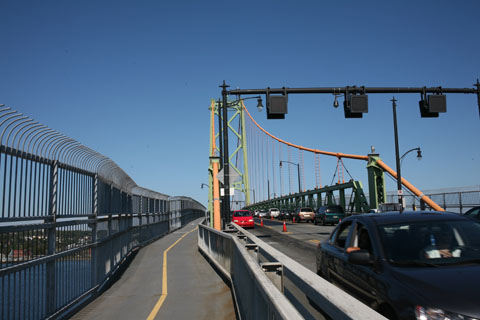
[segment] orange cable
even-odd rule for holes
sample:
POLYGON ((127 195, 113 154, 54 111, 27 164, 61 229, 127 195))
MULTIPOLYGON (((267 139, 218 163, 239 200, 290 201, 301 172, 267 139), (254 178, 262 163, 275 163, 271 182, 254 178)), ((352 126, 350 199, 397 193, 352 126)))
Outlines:
MULTIPOLYGON (((427 196, 423 194, 420 190, 415 187, 404 178, 402 176, 401 181, 401 183, 418 197, 421 199, 436 211, 446 211, 442 208, 427 196)), ((397 173, 387 165, 381 160, 377 158, 377 164, 395 178, 397 179, 397 173)))
POLYGON ((261 127, 253 118, 248 111, 242 99, 242 106, 251 120, 253 121, 256 126, 266 134, 276 140, 282 143, 295 148, 306 151, 311 152, 337 157, 338 158, 348 158, 368 161, 368 156, 356 155, 340 153, 329 152, 316 149, 308 148, 290 143, 274 136, 261 127))
MULTIPOLYGON (((332 156, 339 158, 348 158, 355 159, 364 160, 368 161, 369 157, 368 156, 356 155, 347 154, 324 151, 316 149, 308 148, 293 144, 278 138, 274 136, 261 127, 253 118, 248 111, 244 103, 241 99, 242 106, 246 112, 249 117, 258 128, 266 134, 278 141, 292 147, 311 152, 332 156)), ((440 211, 444 211, 444 209, 439 206, 432 200, 428 196, 424 195, 421 191, 408 182, 406 179, 402 178, 401 183, 431 207, 435 210, 440 211)), ((390 174, 396 178, 397 178, 397 173, 382 161, 383 160, 377 159, 377 164, 390 174)))

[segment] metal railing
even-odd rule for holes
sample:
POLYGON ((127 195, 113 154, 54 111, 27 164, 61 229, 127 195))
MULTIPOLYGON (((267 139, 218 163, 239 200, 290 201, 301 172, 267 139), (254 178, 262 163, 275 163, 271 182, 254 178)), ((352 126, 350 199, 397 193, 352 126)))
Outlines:
POLYGON ((30 319, 61 318, 67 316, 102 292, 113 280, 141 247, 199 217, 204 216, 205 208, 195 200, 185 197, 172 197, 140 187, 120 168, 110 159, 51 129, 9 108, 0 108, 0 258, 0 319, 30 319))
MULTIPOLYGON (((476 206, 480 206, 480 186, 474 186, 470 187, 466 187, 425 191, 424 194, 426 195, 434 201, 445 210, 462 214, 469 209, 476 206)), ((406 208, 420 210, 420 209, 429 208, 416 197, 409 194, 404 195, 406 208)), ((388 192, 387 195, 387 202, 396 202, 397 198, 396 194, 388 192)))
POLYGON ((359 301, 325 280, 240 227, 233 225, 233 229, 220 232, 205 225, 200 225, 198 233, 198 245, 199 249, 231 283, 240 319, 386 319, 359 301))
MULTIPOLYGON (((427 190, 423 192, 426 195, 445 210, 448 211, 462 214, 469 209, 476 206, 480 206, 480 186, 468 186, 466 187, 457 187, 445 189, 427 190)), ((412 194, 403 194, 406 210, 430 210, 429 206, 424 203, 416 196, 412 194)), ((398 201, 397 191, 389 191, 386 195, 386 203, 397 203, 398 201)), ((340 204, 340 196, 335 196, 335 203, 340 204)), ((344 196, 349 199, 354 196, 351 194, 344 196)), ((369 196, 366 194, 366 200, 369 201, 369 196)))

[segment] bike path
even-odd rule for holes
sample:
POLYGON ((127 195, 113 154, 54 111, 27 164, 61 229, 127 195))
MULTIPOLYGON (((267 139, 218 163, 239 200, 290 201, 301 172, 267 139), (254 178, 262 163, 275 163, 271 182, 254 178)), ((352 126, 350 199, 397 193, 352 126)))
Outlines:
POLYGON ((115 320, 134 319, 235 319, 235 312, 230 289, 203 256, 199 253, 197 245, 198 237, 198 224, 204 219, 198 219, 141 249, 120 279, 108 290, 71 318, 76 320, 91 319, 110 319, 115 320), (166 253, 166 272, 164 272, 164 257, 166 253))

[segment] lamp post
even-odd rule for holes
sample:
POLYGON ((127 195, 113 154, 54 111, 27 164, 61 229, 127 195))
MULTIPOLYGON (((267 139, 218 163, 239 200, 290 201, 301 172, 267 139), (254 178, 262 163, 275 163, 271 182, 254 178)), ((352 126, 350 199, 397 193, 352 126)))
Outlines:
POLYGON ((398 131, 397 122, 396 105, 396 101, 397 101, 394 96, 392 100, 392 104, 393 116, 394 128, 395 150, 396 163, 397 179, 397 186, 398 202, 400 205, 400 212, 404 211, 403 210, 403 194, 401 178, 401 174, 400 161, 399 152, 398 131))
POLYGON ((280 160, 280 167, 282 167, 282 163, 284 162, 292 164, 297 166, 298 182, 299 189, 299 193, 301 192, 300 175, 299 164, 288 161, 282 160, 280 160))
POLYGON ((209 188, 209 185, 204 183, 201 183, 201 188, 202 190, 204 185, 205 186, 209 188))

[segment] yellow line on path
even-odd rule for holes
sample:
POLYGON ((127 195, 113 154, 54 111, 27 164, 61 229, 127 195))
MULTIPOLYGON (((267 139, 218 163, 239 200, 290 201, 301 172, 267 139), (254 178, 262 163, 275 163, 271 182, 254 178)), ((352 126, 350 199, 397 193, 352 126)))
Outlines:
POLYGON ((185 237, 192 232, 198 229, 198 226, 186 233, 182 236, 163 252, 163 268, 162 289, 162 293, 159 299, 155 305, 153 309, 147 318, 147 320, 151 320, 155 319, 156 316, 167 296, 167 255, 168 251, 172 248, 185 237))

